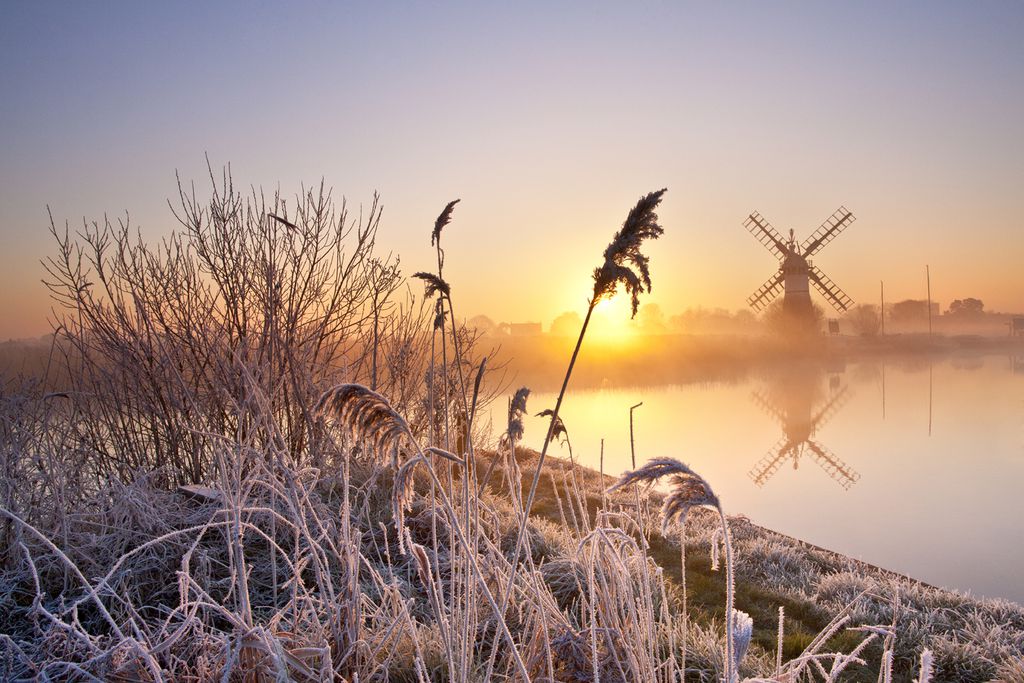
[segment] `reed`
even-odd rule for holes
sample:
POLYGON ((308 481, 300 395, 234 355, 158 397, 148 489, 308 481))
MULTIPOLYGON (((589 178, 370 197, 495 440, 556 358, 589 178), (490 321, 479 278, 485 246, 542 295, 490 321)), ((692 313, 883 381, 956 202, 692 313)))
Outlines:
MULTIPOLYGON (((506 390, 491 387, 485 375, 494 369, 455 318, 442 248, 457 202, 446 204, 430 232, 438 271, 409 276, 423 282, 426 299, 393 299, 397 260, 375 256, 376 200, 369 220, 339 217, 323 187, 291 201, 239 195, 225 176, 207 205, 181 189, 184 233, 165 245, 148 249, 118 225, 58 234, 51 283, 70 308, 52 355, 65 357, 70 386, 0 381, 0 679, 13 680, 477 681, 649 681, 671 683, 721 675, 732 683, 742 667, 758 680, 865 680, 864 668, 880 680, 978 680, 1019 675, 1024 609, 942 593, 863 572, 859 566, 780 539, 736 517, 728 521, 710 484, 678 460, 657 459, 627 473, 610 488, 577 460, 559 414, 594 305, 622 286, 635 308, 652 283, 642 244, 662 234, 655 212, 664 190, 641 197, 607 248, 594 278, 587 314, 553 408, 540 454, 522 447, 529 389, 513 392, 498 453, 483 452, 475 425, 481 407, 506 390), (693 543, 725 547, 725 621, 685 601, 688 534, 693 543), (649 500, 632 512, 629 499, 664 478, 660 528, 642 524, 649 500), (785 602, 774 641, 753 628, 770 605, 749 602, 754 594, 785 602), (668 575, 674 571, 673 537, 679 539, 683 602, 668 575), (570 465, 545 457, 551 441, 565 439, 570 465), (811 631, 803 621, 811 601, 829 614, 811 631), (784 644, 800 641, 801 653, 784 662, 784 644), (897 591, 909 607, 876 598, 897 591)), ((717 579, 699 577, 721 607, 717 579)))
MULTIPOLYGON (((662 509, 662 532, 666 532, 670 523, 675 520, 684 529, 686 516, 691 509, 698 507, 708 507, 714 509, 719 515, 726 554, 726 627, 725 680, 730 683, 737 678, 740 658, 737 654, 736 631, 738 614, 734 608, 734 574, 733 555, 728 523, 718 498, 707 481, 682 462, 669 458, 651 459, 641 468, 624 473, 608 491, 641 484, 651 487, 663 477, 669 477, 669 494, 665 497, 662 509)), ((681 532, 681 574, 685 583, 685 537, 681 532)))
POLYGON ((666 189, 647 194, 641 198, 629 213, 621 228, 616 232, 604 253, 604 263, 593 272, 594 283, 592 296, 554 407, 524 508, 525 514, 518 533, 515 549, 512 557, 513 569, 502 599, 502 611, 506 607, 511 593, 511 586, 522 549, 523 538, 529 513, 535 500, 543 466, 573 370, 595 306, 602 299, 614 295, 620 283, 631 296, 634 316, 638 307, 639 295, 645 286, 649 291, 651 286, 648 259, 639 250, 645 239, 657 239, 663 232, 655 212, 666 189), (638 275, 630 266, 640 271, 638 275))
MULTIPOLYGON (((476 579, 484 597, 493 610, 498 626, 511 651, 511 655, 521 673, 529 677, 518 651, 516 642, 509 630, 483 575, 469 539, 461 525, 459 517, 439 478, 417 442, 407 422, 395 412, 384 398, 362 385, 341 385, 325 394, 319 405, 327 407, 356 435, 375 443, 382 442, 393 445, 393 451, 397 452, 399 438, 406 437, 411 445, 418 453, 416 462, 424 467, 438 491, 451 528, 454 532, 476 579)), ((402 484, 403 496, 409 484, 402 484)), ((411 478, 411 474, 405 474, 405 479, 411 478)))

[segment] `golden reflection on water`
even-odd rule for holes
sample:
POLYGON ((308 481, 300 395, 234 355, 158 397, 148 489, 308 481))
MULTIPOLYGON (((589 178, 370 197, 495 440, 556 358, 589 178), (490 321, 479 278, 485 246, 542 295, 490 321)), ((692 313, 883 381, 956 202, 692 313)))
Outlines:
MULTIPOLYGON (((1024 359, 995 355, 855 361, 842 365, 802 364, 773 367, 732 382, 569 391, 561 412, 579 461, 597 469, 601 439, 605 439, 605 471, 616 475, 630 468, 629 407, 643 401, 634 414, 637 462, 664 455, 684 460, 713 484, 729 514, 743 513, 759 524, 933 583, 989 596, 1024 600, 1024 536, 1020 524, 1024 516, 1024 359)), ((555 394, 535 393, 530 398, 525 444, 540 447, 547 424, 532 414, 554 405, 555 394)), ((565 456, 556 443, 551 452, 565 456)))

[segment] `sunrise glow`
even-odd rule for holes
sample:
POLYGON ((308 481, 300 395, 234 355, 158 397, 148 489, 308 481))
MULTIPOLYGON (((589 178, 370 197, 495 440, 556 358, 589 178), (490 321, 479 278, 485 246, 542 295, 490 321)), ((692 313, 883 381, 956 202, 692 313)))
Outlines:
POLYGON ((1024 62, 1024 1, 858 2, 472 2, 6 1, 0 17, 0 681, 555 683, 1024 682, 1024 62))

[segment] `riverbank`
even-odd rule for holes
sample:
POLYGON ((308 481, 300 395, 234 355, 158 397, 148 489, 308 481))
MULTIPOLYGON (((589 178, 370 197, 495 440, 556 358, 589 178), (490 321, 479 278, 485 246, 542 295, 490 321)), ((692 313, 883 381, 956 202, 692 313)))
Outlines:
MULTIPOLYGON (((935 586, 768 529, 738 513, 729 516, 736 563, 736 607, 753 617, 754 661, 773 659, 777 649, 779 608, 784 610, 783 660, 795 658, 844 610, 848 620, 828 642, 828 648, 844 652, 855 646, 862 629, 887 626, 895 633, 895 670, 910 672, 925 647, 935 654, 940 681, 1024 681, 1024 606, 1009 601, 985 599, 935 586)), ((686 531, 686 601, 696 622, 711 630, 724 621, 725 578, 713 551, 718 516, 700 509, 688 516, 686 531)), ((603 504, 628 509, 636 507, 628 495, 611 498, 601 492, 614 482, 614 478, 550 455, 545 463, 543 481, 533 513, 565 527, 575 524, 565 513, 575 478, 593 517, 603 504)), ((679 543, 676 534, 661 535, 658 513, 663 496, 656 491, 644 496, 650 555, 677 589, 682 587, 679 543)), ((850 668, 844 680, 876 680, 881 643, 866 647, 863 656, 868 665, 850 668)), ((525 449, 518 457, 524 474, 534 471, 539 454, 525 449)))
MULTIPOLYGON (((526 535, 528 552, 521 571, 510 575, 518 525, 517 506, 537 469, 538 453, 520 449, 514 462, 494 452, 477 452, 474 477, 484 480, 469 506, 444 513, 439 491, 463 492, 460 467, 441 451, 434 452, 438 478, 431 480, 412 454, 398 470, 385 461, 350 453, 335 467, 295 469, 264 451, 242 448, 237 470, 199 489, 178 487, 163 469, 141 474, 130 482, 114 481, 73 510, 37 510, 33 527, 6 515, 7 552, 0 563, 0 679, 79 678, 86 680, 208 680, 232 673, 247 680, 327 680, 356 671, 360 680, 451 681, 455 647, 495 645, 494 610, 481 595, 460 603, 461 591, 486 585, 495 596, 513 575, 515 591, 504 620, 533 680, 588 681, 593 673, 592 647, 599 632, 601 680, 641 680, 632 674, 616 677, 621 666, 640 667, 633 657, 654 656, 685 665, 685 681, 716 681, 724 670, 725 558, 715 562, 717 517, 706 510, 691 510, 686 525, 684 574, 677 528, 662 533, 657 515, 662 496, 628 490, 607 494, 612 478, 552 456, 544 464, 526 535), (467 514, 480 531, 471 556, 453 534, 467 514), (466 581, 467 558, 474 557, 484 581, 466 581), (639 498, 642 532, 634 523, 639 498), (451 601, 460 612, 437 607, 451 601), (452 621, 468 619, 468 630, 452 621)), ((741 675, 781 681, 802 662, 846 667, 840 681, 875 681, 890 656, 895 680, 910 681, 926 648, 934 654, 935 681, 1024 680, 1024 606, 944 591, 770 531, 741 516, 729 517, 735 574, 735 607, 752 618, 750 641, 740 665, 741 675)), ((467 680, 483 680, 487 655, 473 658, 467 680)), ((502 653, 500 680, 519 679, 502 653)))

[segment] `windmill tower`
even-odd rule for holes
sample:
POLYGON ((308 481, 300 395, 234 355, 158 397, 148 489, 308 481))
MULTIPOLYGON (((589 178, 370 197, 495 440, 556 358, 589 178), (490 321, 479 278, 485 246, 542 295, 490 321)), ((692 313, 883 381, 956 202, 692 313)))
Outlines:
POLYGON ((781 406, 756 391, 752 396, 755 402, 767 413, 778 421, 785 434, 748 474, 757 486, 762 487, 790 458, 794 469, 798 469, 802 457, 808 457, 843 488, 847 490, 860 479, 860 475, 829 450, 816 439, 816 432, 837 413, 848 399, 848 387, 844 386, 832 395, 823 406, 815 410, 813 404, 809 385, 804 392, 800 387, 785 399, 781 406))
POLYGON ((753 212, 743 224, 780 262, 779 270, 746 300, 755 311, 761 311, 784 290, 783 306, 788 313, 801 317, 810 317, 812 313, 810 290, 812 284, 827 301, 840 313, 847 311, 853 304, 853 300, 818 268, 809 259, 853 223, 855 217, 844 207, 840 207, 808 238, 801 244, 797 243, 793 231, 789 230, 789 240, 784 239, 757 211, 753 212))

